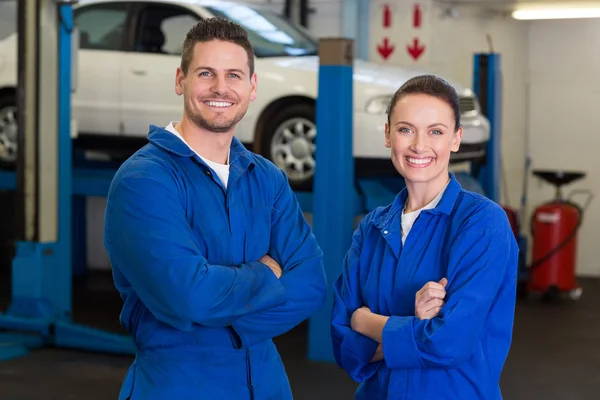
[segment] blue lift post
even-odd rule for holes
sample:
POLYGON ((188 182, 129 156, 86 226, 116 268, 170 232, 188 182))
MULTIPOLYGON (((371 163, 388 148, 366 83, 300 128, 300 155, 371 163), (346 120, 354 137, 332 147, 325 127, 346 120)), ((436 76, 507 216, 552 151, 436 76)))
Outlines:
MULTIPOLYGON (((474 55, 474 65, 473 87, 481 104, 482 110, 490 122, 491 130, 491 137, 486 149, 487 159, 479 173, 478 179, 488 197, 495 202, 500 203, 502 171, 501 155, 502 85, 501 56, 497 53, 479 53, 474 55)), ((517 240, 519 248, 519 281, 525 281, 529 275, 526 267, 527 253, 527 238, 522 232, 520 226, 517 226, 518 234, 517 240)), ((518 225, 522 223, 522 215, 518 215, 518 225)), ((530 160, 527 159, 525 169, 528 170, 530 160)), ((525 199, 521 199, 521 206, 523 208, 525 199)), ((522 208, 519 213, 525 213, 522 208)))
MULTIPOLYGON (((354 183, 353 130, 353 84, 354 40, 339 38, 320 39, 319 48, 320 64, 318 82, 318 97, 316 107, 317 142, 316 155, 316 166, 313 193, 313 219, 312 227, 316 237, 324 252, 324 262, 329 288, 341 272, 343 259, 350 246, 354 226, 353 222, 357 207, 357 199, 354 183)), ((333 355, 330 332, 330 320, 332 300, 332 294, 329 290, 326 305, 309 320, 308 358, 312 360, 333 361, 333 355)))
POLYGON ((16 184, 22 206, 22 228, 12 268, 12 294, 10 306, 6 314, 0 315, 0 329, 20 333, 4 333, 0 335, 0 359, 8 359, 25 355, 32 349, 47 345, 122 354, 135 354, 135 347, 131 338, 75 324, 71 319, 72 260, 71 256, 72 168, 71 139, 72 44, 73 22, 72 1, 39 2, 35 0, 25 0, 19 4, 19 35, 26 46, 38 47, 38 42, 46 40, 59 45, 54 52, 40 52, 33 58, 23 54, 20 48, 20 61, 26 65, 20 67, 20 86, 24 92, 24 111, 19 124, 20 142, 20 158, 16 184), (53 41, 48 32, 42 32, 38 24, 39 20, 54 21, 56 29, 53 41), (36 106, 31 105, 38 96, 34 89, 43 79, 58 81, 43 84, 47 91, 36 106), (41 124, 39 129, 31 123, 44 118, 57 121, 57 131, 41 124), (42 98, 57 93, 58 106, 42 98), (52 61, 56 61, 55 69, 56 75, 52 74, 52 61), (41 71, 46 68, 51 70, 45 76, 41 71), (33 30, 35 38, 29 36, 33 30), (46 218, 43 222, 40 215, 46 218))
POLYGON ((502 91, 501 58, 500 54, 494 53, 478 53, 474 55, 473 74, 473 88, 480 102, 484 114, 490 122, 491 133, 491 137, 486 149, 486 161, 478 173, 477 179, 487 197, 500 204, 501 182, 501 123, 502 91))

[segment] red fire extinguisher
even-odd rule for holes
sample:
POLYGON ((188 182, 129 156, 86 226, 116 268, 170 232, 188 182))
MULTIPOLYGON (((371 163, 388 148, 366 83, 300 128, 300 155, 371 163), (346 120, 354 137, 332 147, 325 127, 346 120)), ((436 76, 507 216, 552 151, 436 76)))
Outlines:
POLYGON ((582 223, 584 213, 593 197, 590 191, 578 190, 572 191, 567 199, 562 198, 561 186, 582 178, 586 175, 580 172, 540 171, 533 171, 534 175, 556 186, 556 197, 550 202, 542 204, 535 209, 531 221, 531 233, 533 238, 531 263, 529 267, 530 275, 527 290, 534 292, 542 292, 545 300, 553 300, 562 292, 572 293, 579 290, 576 278, 577 244, 577 235, 582 223), (583 193, 588 196, 585 206, 581 206, 570 200, 574 195, 583 193))

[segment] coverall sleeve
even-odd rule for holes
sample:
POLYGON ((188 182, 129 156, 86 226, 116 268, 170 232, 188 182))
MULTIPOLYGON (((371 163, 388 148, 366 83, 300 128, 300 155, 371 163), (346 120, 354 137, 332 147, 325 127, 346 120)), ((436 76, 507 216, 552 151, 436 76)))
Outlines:
POLYGON ((365 381, 373 375, 381 363, 381 361, 369 363, 377 349, 379 343, 351 329, 351 318, 354 311, 365 305, 362 296, 360 286, 360 256, 363 238, 362 228, 363 222, 360 227, 354 232, 351 246, 344 259, 342 273, 334 283, 333 292, 333 303, 331 325, 331 332, 334 357, 338 365, 345 370, 354 381, 359 382, 365 381))
POLYGON ((515 302, 515 296, 497 296, 504 284, 516 289, 516 272, 518 252, 515 239, 503 211, 495 207, 488 207, 474 215, 453 241, 449 256, 447 293, 445 303, 437 317, 427 320, 420 320, 413 316, 391 316, 384 327, 382 337, 384 358, 388 366, 393 369, 438 368, 449 368, 456 367, 470 358, 474 353, 489 318, 505 319, 504 323, 512 325, 515 302), (495 315, 487 315, 493 307, 495 315))
POLYGON ((157 319, 182 330, 190 330, 197 324, 212 326, 225 326, 242 315, 267 309, 280 305, 285 301, 283 286, 272 271, 263 263, 251 262, 235 266, 209 264, 201 252, 186 217, 176 180, 166 173, 152 169, 151 173, 130 175, 117 182, 109 195, 105 217, 105 243, 111 262, 125 277, 141 300, 157 319))
POLYGON ((232 326, 239 336, 243 345, 251 345, 287 332, 323 307, 327 293, 327 281, 322 262, 322 252, 307 222, 283 171, 276 169, 277 192, 275 196, 270 241, 269 255, 281 265, 283 271, 280 282, 285 292, 285 303, 265 311, 247 314, 233 322, 232 326))

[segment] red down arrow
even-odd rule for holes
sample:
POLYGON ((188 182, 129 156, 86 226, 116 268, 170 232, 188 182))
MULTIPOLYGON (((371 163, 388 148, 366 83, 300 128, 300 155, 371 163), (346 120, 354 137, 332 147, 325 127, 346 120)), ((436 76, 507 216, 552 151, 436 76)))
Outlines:
POLYGON ((419 39, 414 37, 412 46, 408 45, 407 46, 407 50, 410 55, 413 59, 414 60, 418 60, 418 58, 422 55, 425 50, 425 45, 420 45, 419 43, 419 39))
POLYGON ((383 39, 383 45, 378 45, 377 48, 378 53, 384 58, 382 59, 387 59, 393 52, 395 48, 395 46, 391 45, 390 47, 388 38, 387 37, 383 39))

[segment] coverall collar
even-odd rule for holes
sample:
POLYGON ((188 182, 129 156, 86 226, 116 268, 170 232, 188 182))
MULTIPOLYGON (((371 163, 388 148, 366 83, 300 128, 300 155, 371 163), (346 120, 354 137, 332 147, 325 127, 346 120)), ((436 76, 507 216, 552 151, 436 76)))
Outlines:
MULTIPOLYGON (((378 229, 385 229, 392 233, 400 230, 401 214, 408 197, 408 192, 406 187, 404 187, 391 204, 387 213, 384 213, 372 222, 378 229)), ((440 201, 436 207, 432 209, 423 210, 423 212, 428 212, 434 214, 450 215, 453 209, 462 187, 452 172, 449 172, 450 181, 440 201)))
MULTIPOLYGON (((154 125, 150 125, 148 140, 152 143, 168 152, 181 157, 193 157, 196 155, 194 151, 181 140, 174 135, 163 128, 154 125)), ((232 168, 243 170, 254 165, 254 160, 250 157, 249 152, 239 140, 234 136, 231 143, 230 150, 230 158, 229 162, 232 168)))

